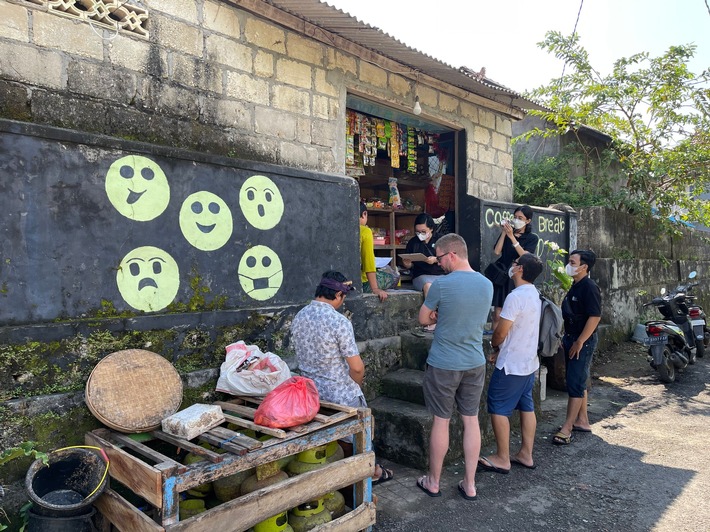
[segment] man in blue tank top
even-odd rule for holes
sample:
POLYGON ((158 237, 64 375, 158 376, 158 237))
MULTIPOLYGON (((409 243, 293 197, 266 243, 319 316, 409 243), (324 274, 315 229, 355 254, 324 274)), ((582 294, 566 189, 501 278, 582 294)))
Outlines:
POLYGON ((438 240, 436 250, 437 260, 446 273, 433 282, 419 313, 419 320, 422 325, 437 324, 428 358, 423 387, 426 406, 433 416, 433 422, 429 450, 429 472, 417 480, 417 486, 431 497, 441 496, 439 485, 444 458, 449 446, 449 424, 455 403, 463 421, 464 431, 465 475, 458 487, 459 494, 468 501, 476 497, 475 476, 481 444, 478 411, 485 378, 485 360, 482 343, 483 332, 492 301, 493 287, 489 280, 470 267, 466 242, 458 234, 448 234, 438 240))

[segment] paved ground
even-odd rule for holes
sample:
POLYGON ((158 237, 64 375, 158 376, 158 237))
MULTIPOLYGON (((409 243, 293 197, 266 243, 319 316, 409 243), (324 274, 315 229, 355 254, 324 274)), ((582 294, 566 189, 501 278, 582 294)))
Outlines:
MULTIPOLYGON (((629 343, 596 357, 590 400, 590 416, 593 426, 593 434, 575 434, 575 441, 565 448, 551 445, 551 437, 564 418, 567 397, 565 393, 548 390, 537 432, 535 452, 536 471, 514 468, 508 475, 477 473, 478 500, 469 502, 459 496, 455 486, 462 477, 462 463, 448 467, 442 481, 442 498, 429 498, 415 486, 416 478, 423 472, 394 464, 396 479, 373 488, 378 500, 377 531, 587 531, 710 531, 710 429, 710 358, 706 357, 679 374, 676 383, 663 385, 647 363, 641 346, 629 343)), ((483 448, 482 454, 488 454, 492 449, 483 448)), ((513 446, 519 442, 514 434, 513 446)))

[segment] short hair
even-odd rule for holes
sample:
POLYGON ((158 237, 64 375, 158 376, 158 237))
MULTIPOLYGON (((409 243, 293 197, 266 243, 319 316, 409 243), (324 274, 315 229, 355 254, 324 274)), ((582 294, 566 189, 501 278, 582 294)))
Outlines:
POLYGON ((543 265, 541 260, 537 255, 527 252, 517 258, 518 265, 522 266, 523 272, 522 277, 525 282, 533 283, 542 272, 543 270, 543 265))
POLYGON ((446 253, 453 252, 460 257, 468 261, 468 254, 466 242, 460 235, 453 233, 449 233, 438 239, 436 243, 436 249, 446 253))
MULTIPOLYGON (((533 216, 533 212, 532 208, 528 205, 521 205, 515 209, 513 214, 520 212, 528 219, 532 221, 533 216)), ((532 232, 532 223, 526 224, 525 231, 523 232, 527 233, 532 232)))
POLYGON ((424 224, 430 229, 434 229, 435 225, 434 221, 431 215, 426 213, 422 213, 416 216, 414 223, 414 226, 424 224))
MULTIPOLYGON (((319 284, 316 288, 315 294, 315 298, 322 297, 329 300, 334 300, 336 297, 336 295, 339 291, 319 284)), ((337 271, 331 271, 327 271, 322 274, 321 278, 325 278, 334 280, 343 283, 348 280, 343 274, 337 271)))
POLYGON ((363 213, 367 212, 367 207, 365 202, 360 202, 360 217, 362 217, 363 213))
POLYGON ((590 272, 596 261, 596 254, 591 250, 574 250, 568 254, 569 256, 574 255, 578 255, 580 258, 580 263, 588 265, 588 270, 590 272))

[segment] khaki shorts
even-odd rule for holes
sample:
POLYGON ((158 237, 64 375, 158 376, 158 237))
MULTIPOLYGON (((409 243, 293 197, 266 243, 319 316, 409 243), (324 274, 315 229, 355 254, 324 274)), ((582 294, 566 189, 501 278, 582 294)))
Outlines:
POLYGON ((434 416, 450 420, 455 403, 460 414, 466 416, 477 416, 479 409, 481 396, 485 380, 485 364, 474 369, 463 371, 445 370, 427 365, 423 385, 423 389, 426 407, 434 416))

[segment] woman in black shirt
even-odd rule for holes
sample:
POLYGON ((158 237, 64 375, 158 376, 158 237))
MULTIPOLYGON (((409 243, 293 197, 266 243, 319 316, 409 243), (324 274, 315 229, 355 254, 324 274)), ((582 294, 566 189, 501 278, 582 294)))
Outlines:
POLYGON ((405 268, 411 269, 412 275, 412 282, 415 289, 423 291, 424 297, 426 297, 429 287, 436 277, 445 274, 444 270, 440 267, 436 259, 435 244, 439 237, 433 235, 433 231, 435 226, 433 218, 429 214, 423 213, 416 216, 414 227, 416 235, 407 242, 406 253, 421 253, 427 257, 426 261, 410 261, 402 259, 405 268))
MULTIPOLYGON (((508 270, 515 259, 527 252, 535 254, 539 238, 532 230, 532 222, 533 212, 530 206, 522 205, 515 209, 512 223, 506 220, 501 224, 501 233, 494 247, 494 254, 501 257, 496 261, 502 269, 508 270)), ((494 330, 498 322, 505 299, 515 286, 509 278, 502 284, 494 284, 494 291, 493 300, 494 314, 492 318, 492 329, 494 330)))

